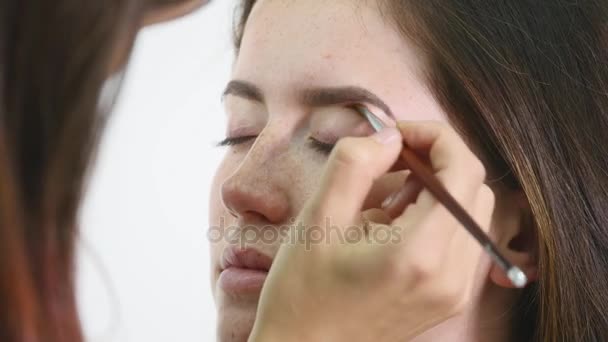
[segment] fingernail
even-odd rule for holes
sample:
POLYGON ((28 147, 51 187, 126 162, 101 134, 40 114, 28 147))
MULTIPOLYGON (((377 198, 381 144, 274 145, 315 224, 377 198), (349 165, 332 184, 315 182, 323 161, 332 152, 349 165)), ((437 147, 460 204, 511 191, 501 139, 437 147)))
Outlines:
POLYGON ((372 136, 373 139, 382 144, 389 144, 395 140, 400 139, 401 139, 401 135, 400 133, 396 128, 392 127, 386 127, 372 136))
POLYGON ((407 121, 403 120, 401 121, 397 121, 397 126, 401 128, 405 128, 413 126, 413 122, 411 121, 407 121))
POLYGON ((397 193, 393 193, 382 202, 381 207, 384 209, 390 206, 394 200, 396 196, 397 193))

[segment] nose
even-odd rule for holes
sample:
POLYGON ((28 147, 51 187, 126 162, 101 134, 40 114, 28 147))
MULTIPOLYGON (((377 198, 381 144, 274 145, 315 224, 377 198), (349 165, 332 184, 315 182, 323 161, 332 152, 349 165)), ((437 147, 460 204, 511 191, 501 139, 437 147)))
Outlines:
POLYGON ((285 191, 279 184, 273 183, 274 177, 266 172, 263 172, 265 176, 260 176, 258 171, 241 168, 225 181, 221 187, 221 193, 223 204, 230 214, 244 222, 257 222, 275 224, 283 222, 288 218, 289 212, 289 204, 287 195, 285 191))

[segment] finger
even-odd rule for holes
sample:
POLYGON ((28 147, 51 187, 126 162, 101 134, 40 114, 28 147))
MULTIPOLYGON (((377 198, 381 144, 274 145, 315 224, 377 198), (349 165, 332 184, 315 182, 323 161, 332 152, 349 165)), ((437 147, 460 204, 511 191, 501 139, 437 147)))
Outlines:
POLYGON ((340 140, 332 152, 322 177, 320 186, 307 204, 312 219, 316 221, 331 217, 332 223, 342 226, 350 224, 360 217, 360 210, 375 180, 385 173, 394 163, 401 149, 401 136, 398 130, 392 128, 388 128, 371 137, 359 138, 345 138, 340 140))
POLYGON ((407 170, 408 166, 407 163, 400 158, 399 157, 391 167, 388 172, 396 172, 400 171, 407 170))
POLYGON ((406 208, 415 201, 423 187, 419 180, 415 176, 409 175, 404 183, 402 187, 388 197, 386 199, 382 204, 382 208, 387 215, 393 219, 401 215, 406 208))
POLYGON ((366 210, 372 208, 381 208, 382 202, 403 185, 407 179, 409 171, 399 171, 397 172, 391 172, 387 173, 375 181, 363 205, 362 210, 366 210))
MULTIPOLYGON (((472 278, 480 259, 482 253, 482 249, 478 241, 463 227, 456 230, 450 245, 450 254, 447 259, 448 266, 453 272, 460 273, 468 278, 472 278)), ((482 186, 479 190, 476 199, 473 214, 473 218, 487 235, 489 231, 495 203, 495 196, 492 190, 487 186, 482 186)))
MULTIPOLYGON (((483 183, 485 176, 485 168, 456 132, 447 125, 438 123, 399 124, 406 145, 421 154, 427 153, 430 162, 437 178, 450 194, 468 211, 472 208, 476 193, 483 183)), ((409 239, 416 239, 417 249, 431 249, 439 259, 447 253, 447 249, 457 228, 461 226, 451 214, 426 188, 421 192, 414 204, 409 207, 405 214, 395 219, 394 224, 399 225, 410 223, 412 229, 403 230, 410 234, 409 239)))
MULTIPOLYGON (((488 264, 492 261, 483 255, 483 250, 476 240, 464 229, 458 229, 454 235, 449 248, 449 253, 446 255, 440 278, 435 281, 439 283, 451 284, 444 290, 452 295, 455 304, 465 305, 470 302, 470 298, 475 285, 475 280, 484 275, 487 269, 483 264, 488 264)), ((479 225, 486 233, 489 229, 494 205, 494 196, 491 190, 487 187, 482 187, 479 192, 475 202, 474 218, 479 225)))
MULTIPOLYGON (((456 200, 468 202, 472 201, 478 189, 484 182, 486 173, 483 165, 462 139, 452 128, 445 124, 432 122, 424 122, 420 123, 399 123, 405 144, 418 153, 422 154, 426 153, 436 177, 446 189, 456 200)), ((419 205, 429 208, 437 205, 437 201, 426 191, 421 194, 419 205)))
POLYGON ((471 178, 480 184, 485 180, 485 169, 477 157, 470 149, 456 131, 448 125, 440 122, 399 122, 398 126, 401 132, 405 144, 423 159, 428 157, 429 166, 437 173, 447 169, 458 171, 469 171, 467 178, 471 178))
POLYGON ((363 219, 367 221, 372 223, 383 224, 390 224, 392 220, 391 218, 384 210, 376 208, 372 208, 363 212, 362 215, 363 219))

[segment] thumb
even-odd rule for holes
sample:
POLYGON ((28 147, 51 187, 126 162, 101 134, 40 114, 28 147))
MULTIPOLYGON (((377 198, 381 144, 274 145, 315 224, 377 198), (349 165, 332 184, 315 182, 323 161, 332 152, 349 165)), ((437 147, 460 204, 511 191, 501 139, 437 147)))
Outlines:
POLYGON ((358 138, 345 138, 340 140, 332 152, 321 180, 320 186, 309 202, 309 214, 314 216, 309 218, 319 223, 323 222, 327 218, 331 218, 333 224, 344 226, 352 223, 359 219, 362 206, 375 180, 387 172, 396 161, 402 148, 402 140, 400 131, 395 128, 386 128, 370 137, 358 138))

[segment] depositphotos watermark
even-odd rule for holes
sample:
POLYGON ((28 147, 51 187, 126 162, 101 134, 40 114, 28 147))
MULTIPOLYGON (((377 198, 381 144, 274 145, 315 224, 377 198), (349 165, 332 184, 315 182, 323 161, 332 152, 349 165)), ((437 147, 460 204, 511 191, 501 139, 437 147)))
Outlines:
POLYGON ((364 241, 368 243, 381 244, 398 244, 402 238, 402 228, 397 226, 377 224, 371 225, 367 224, 359 226, 355 225, 343 227, 331 223, 331 218, 327 217, 323 225, 305 225, 301 222, 297 222, 292 218, 288 224, 278 226, 274 225, 261 226, 257 225, 246 225, 242 226, 232 225, 226 225, 223 216, 218 225, 211 226, 208 231, 207 238, 212 243, 218 243, 223 241, 231 245, 236 245, 243 247, 259 244, 304 244, 308 251, 314 245, 338 243, 343 244, 352 244, 364 241))

